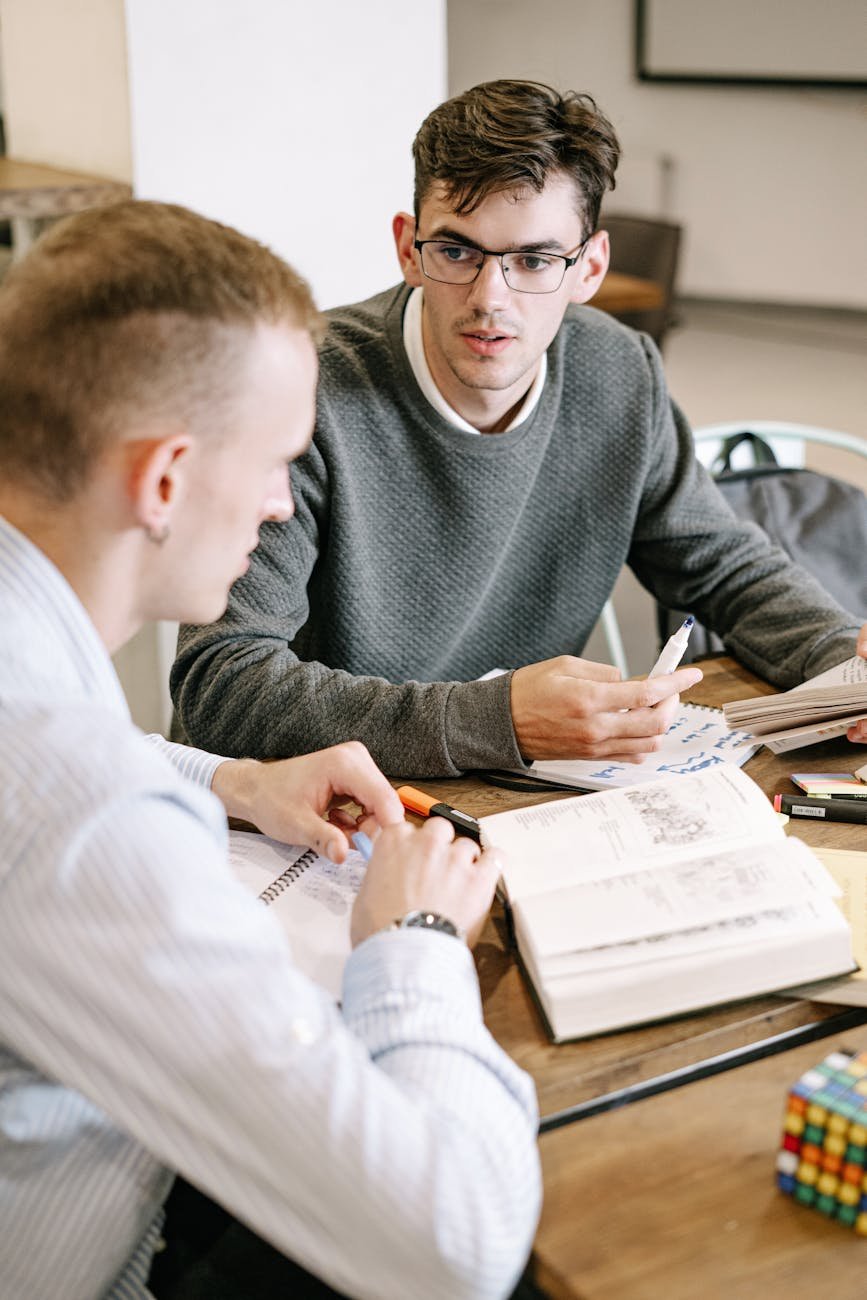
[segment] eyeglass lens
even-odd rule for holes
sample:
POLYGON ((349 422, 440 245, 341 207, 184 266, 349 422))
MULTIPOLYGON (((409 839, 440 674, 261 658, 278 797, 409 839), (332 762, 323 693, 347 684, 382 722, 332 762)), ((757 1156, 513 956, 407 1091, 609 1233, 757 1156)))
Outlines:
POLYGON ((422 270, 428 277, 442 282, 459 284, 472 282, 478 274, 486 256, 498 256, 507 284, 513 289, 524 292, 552 292, 559 287, 565 275, 566 259, 558 255, 521 251, 499 255, 486 253, 473 247, 443 242, 425 242, 421 250, 422 270))

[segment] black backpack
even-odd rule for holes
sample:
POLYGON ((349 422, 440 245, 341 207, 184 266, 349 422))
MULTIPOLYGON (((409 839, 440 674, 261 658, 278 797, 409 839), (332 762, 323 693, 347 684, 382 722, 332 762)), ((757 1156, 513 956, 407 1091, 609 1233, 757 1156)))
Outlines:
MULTIPOLYGON (((843 608, 867 622, 867 498, 861 488, 813 470, 780 466, 770 445, 757 435, 746 431, 726 438, 710 470, 720 490, 738 517, 759 524, 775 544, 781 547, 792 560, 814 575, 843 608), (731 469, 732 452, 746 442, 751 448, 755 464, 747 469, 731 469)), ((724 648, 721 640, 702 626, 696 624, 684 662, 724 648)), ((657 607, 660 641, 663 645, 688 613, 657 607)))

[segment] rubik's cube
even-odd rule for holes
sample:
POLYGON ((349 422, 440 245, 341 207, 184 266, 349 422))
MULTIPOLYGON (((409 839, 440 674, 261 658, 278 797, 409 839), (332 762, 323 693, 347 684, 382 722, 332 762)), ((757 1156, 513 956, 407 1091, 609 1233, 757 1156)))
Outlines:
POLYGON ((776 1164, 778 1187, 803 1205, 809 1206, 867 1236, 867 1052, 855 1053, 836 1051, 800 1078, 788 1094, 782 1141, 776 1164))

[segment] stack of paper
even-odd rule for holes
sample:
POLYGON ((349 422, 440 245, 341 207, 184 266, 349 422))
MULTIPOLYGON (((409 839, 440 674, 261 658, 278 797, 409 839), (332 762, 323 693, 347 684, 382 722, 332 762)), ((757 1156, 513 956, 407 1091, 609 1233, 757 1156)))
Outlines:
POLYGON ((781 753, 844 734, 855 722, 867 717, 867 660, 856 656, 787 692, 731 702, 722 706, 728 726, 743 730, 758 738, 774 752, 781 753))

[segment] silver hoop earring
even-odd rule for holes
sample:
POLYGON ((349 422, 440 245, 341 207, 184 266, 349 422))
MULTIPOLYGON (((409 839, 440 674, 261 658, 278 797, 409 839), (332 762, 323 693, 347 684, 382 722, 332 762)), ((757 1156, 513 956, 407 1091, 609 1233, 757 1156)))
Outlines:
POLYGON ((167 522, 158 530, 152 527, 146 528, 146 535, 149 541, 160 546, 164 544, 170 536, 170 528, 167 522))

